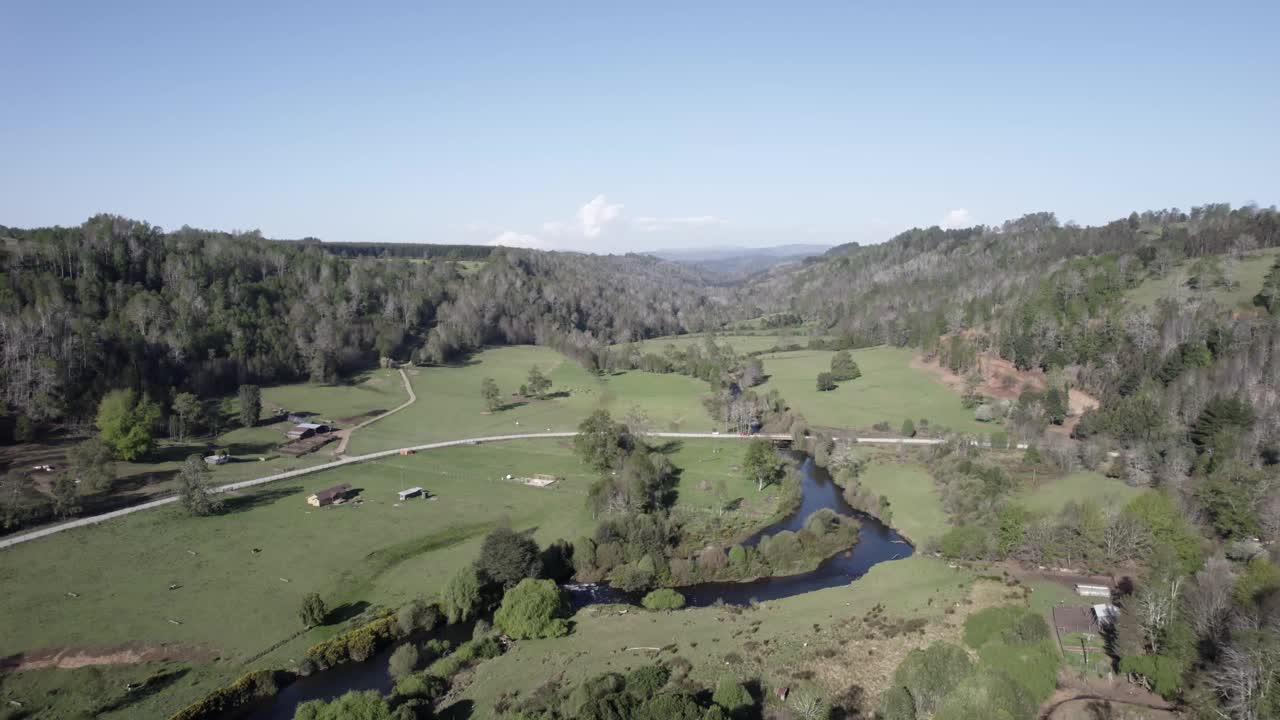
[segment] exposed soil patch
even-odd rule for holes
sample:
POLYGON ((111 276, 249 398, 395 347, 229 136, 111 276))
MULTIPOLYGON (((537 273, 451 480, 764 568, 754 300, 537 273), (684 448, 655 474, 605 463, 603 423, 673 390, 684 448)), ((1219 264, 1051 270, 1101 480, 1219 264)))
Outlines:
MULTIPOLYGON (((977 388, 977 392, 988 397, 1015 401, 1024 389, 1040 391, 1047 386, 1047 378, 1044 372, 1038 369, 1026 371, 1017 369, 1012 363, 991 353, 984 353, 978 356, 978 372, 983 379, 977 388)), ((1071 388, 1068 395, 1068 419, 1064 425, 1051 428, 1052 431, 1069 435, 1081 415, 1088 410, 1101 406, 1097 399, 1078 389, 1071 388)), ((910 363, 910 367, 928 372, 940 381, 963 393, 966 383, 965 377, 955 373, 935 362, 927 360, 921 356, 914 356, 910 363)))
POLYGON ((1091 720, 1096 717, 1113 717, 1119 720, 1160 720, 1176 717, 1172 712, 1174 707, 1158 695, 1121 679, 1109 679, 1097 677, 1082 678, 1064 672, 1059 679, 1059 686, 1042 708, 1040 715, 1041 720, 1091 720), (1111 714, 1098 715, 1092 707, 1105 708, 1110 705, 1111 714))
POLYGON ((213 650, 180 644, 145 645, 141 644, 129 644, 110 648, 91 648, 69 647, 48 649, 22 653, 0 659, 0 673, 48 668, 71 669, 100 665, 135 664, 158 661, 183 661, 195 663, 208 663, 219 659, 219 653, 213 650))

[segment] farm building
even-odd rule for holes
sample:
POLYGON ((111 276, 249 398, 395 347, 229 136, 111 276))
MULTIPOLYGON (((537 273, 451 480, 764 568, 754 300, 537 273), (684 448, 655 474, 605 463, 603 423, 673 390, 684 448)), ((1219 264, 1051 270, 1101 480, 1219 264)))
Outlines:
POLYGON ((412 487, 398 492, 399 500, 401 501, 424 494, 422 487, 412 487))
POLYGON ((319 491, 307 498, 308 505, 319 507, 329 505, 346 498, 347 494, 352 490, 352 485, 344 483, 319 491))
POLYGON ((318 434, 325 434, 332 431, 332 427, 328 425, 324 424, 304 422, 298 424, 286 432, 286 436, 293 440, 305 439, 318 434))
POLYGON ((221 465, 230 462, 231 458, 229 454, 225 452, 220 452, 210 455, 204 457, 204 463, 211 465, 221 465))

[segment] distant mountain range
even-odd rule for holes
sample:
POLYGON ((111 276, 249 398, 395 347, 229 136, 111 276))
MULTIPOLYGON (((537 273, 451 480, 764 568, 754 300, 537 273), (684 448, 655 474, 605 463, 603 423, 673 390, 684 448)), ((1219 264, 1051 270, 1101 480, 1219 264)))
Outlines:
POLYGON ((807 257, 820 256, 828 250, 831 246, 812 244, 790 244, 766 247, 714 246, 710 247, 660 250, 646 253, 658 258, 694 267, 708 274, 724 280, 741 279, 780 265, 799 261, 807 257))

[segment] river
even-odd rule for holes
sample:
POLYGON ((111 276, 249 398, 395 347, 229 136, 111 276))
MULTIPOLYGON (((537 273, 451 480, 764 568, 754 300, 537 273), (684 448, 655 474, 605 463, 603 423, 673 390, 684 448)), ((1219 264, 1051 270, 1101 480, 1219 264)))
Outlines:
MULTIPOLYGON (((825 560, 813 571, 790 576, 764 578, 750 582, 726 582, 706 583, 679 588, 690 607, 705 607, 718 603, 739 604, 780 599, 818 590, 845 585, 863 576, 877 563, 909 557, 914 549, 904 538, 875 518, 850 507, 826 470, 817 466, 808 455, 800 463, 802 483, 802 503, 793 515, 752 535, 744 544, 753 545, 762 538, 785 530, 798 531, 810 514, 820 509, 829 508, 839 514, 857 517, 861 524, 858 543, 852 548, 825 560)), ((248 720, 291 720, 298 703, 314 699, 333 699, 351 690, 376 690, 385 694, 391 691, 393 683, 387 671, 388 659, 392 651, 388 649, 363 663, 348 663, 299 679, 276 695, 270 704, 260 707, 248 716, 248 720)), ((637 602, 635 597, 613 590, 606 585, 570 585, 565 587, 575 609, 598 603, 637 602)), ((469 626, 443 628, 444 636, 456 643, 467 639, 469 626)))

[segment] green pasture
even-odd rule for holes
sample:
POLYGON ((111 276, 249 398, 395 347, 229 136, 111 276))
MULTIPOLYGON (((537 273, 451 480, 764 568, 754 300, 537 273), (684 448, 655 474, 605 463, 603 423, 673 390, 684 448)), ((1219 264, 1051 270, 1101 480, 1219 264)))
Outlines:
POLYGON ((837 390, 820 392, 816 388, 817 373, 829 371, 833 352, 809 350, 764 355, 763 360, 768 382, 756 389, 761 393, 776 388, 792 407, 803 415, 811 426, 868 430, 877 422, 888 421, 895 435, 904 420, 910 419, 919 426, 920 419, 927 419, 930 425, 986 435, 992 428, 973 419, 973 411, 963 408, 959 394, 937 380, 927 372, 909 367, 913 351, 899 348, 876 347, 851 352, 863 375, 859 379, 839 383, 837 390))
POLYGON ((415 404, 354 434, 349 446, 348 455, 452 439, 522 433, 574 431, 583 419, 596 409, 607 409, 620 421, 632 407, 639 407, 649 416, 653 430, 706 432, 714 426, 700 400, 708 391, 706 383, 679 375, 626 372, 597 377, 553 350, 534 346, 513 346, 487 349, 455 365, 407 369, 418 400, 415 404), (515 395, 535 365, 554 383, 544 399, 522 398, 515 395), (481 383, 486 376, 494 379, 502 392, 505 406, 494 412, 488 411, 481 395, 481 383))
POLYGON ((894 463, 883 459, 877 459, 867 464, 859 478, 860 484, 875 494, 888 497, 892 514, 890 525, 899 530, 919 547, 931 538, 944 534, 948 528, 948 519, 931 476, 924 467, 915 465, 894 463))
POLYGON ((1082 470, 1049 480, 1021 490, 1015 498, 1015 502, 1035 512, 1056 514, 1069 502, 1081 503, 1090 499, 1105 510, 1121 508, 1146 490, 1132 487, 1116 479, 1108 478, 1097 472, 1082 470))

